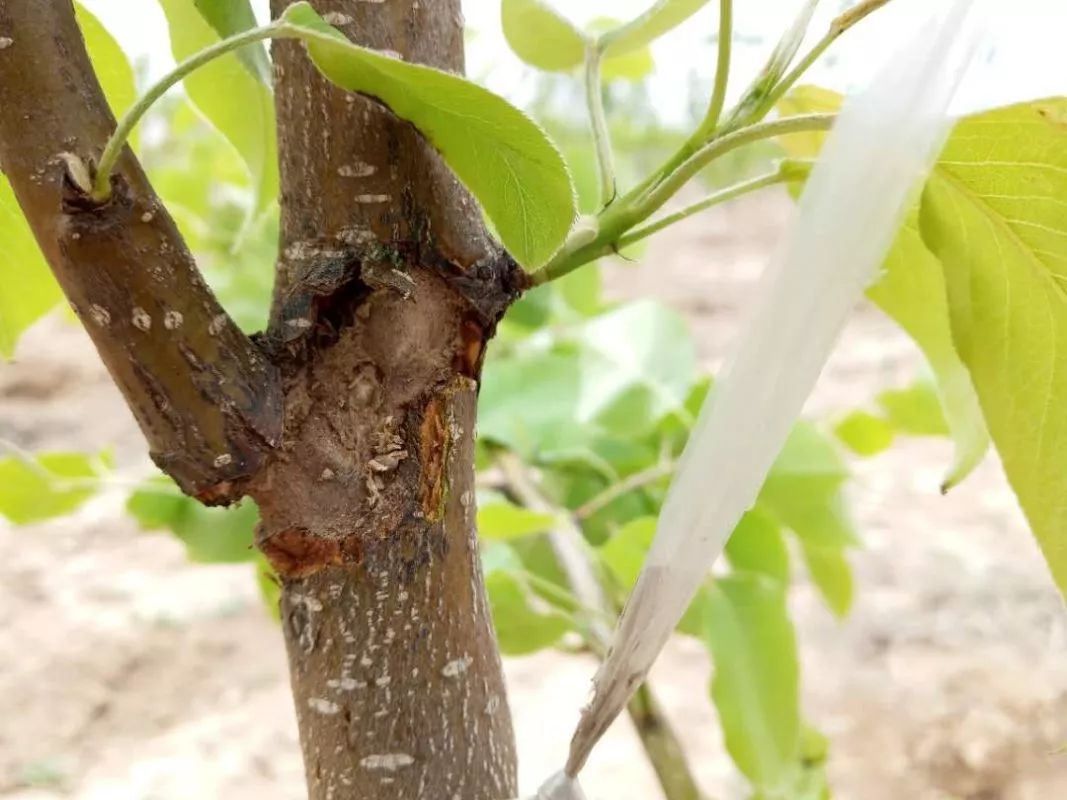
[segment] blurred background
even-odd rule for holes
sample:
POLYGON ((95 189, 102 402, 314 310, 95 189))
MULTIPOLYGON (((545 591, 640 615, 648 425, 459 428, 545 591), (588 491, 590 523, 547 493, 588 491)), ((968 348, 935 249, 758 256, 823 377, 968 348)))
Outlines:
MULTIPOLYGON (((0 720, 0 798, 299 800, 305 795, 282 643, 248 564, 192 564, 182 540, 140 528, 124 509, 129 481, 150 474, 142 437, 80 328, 58 310, 25 335, 12 362, 0 364, 0 440, 28 451, 112 452, 116 483, 67 517, 17 528, 0 519, 0 720)), ((862 545, 850 555, 858 586, 851 614, 840 620, 828 611, 803 573, 789 599, 801 650, 805 712, 832 741, 829 773, 836 797, 864 800, 1054 800, 1067 797, 1067 623, 1053 584, 993 454, 947 497, 937 489, 953 454, 948 438, 901 436, 874 458, 851 458, 847 496, 862 545)), ((651 298, 682 315, 701 370, 717 369, 761 270, 791 217, 792 201, 783 188, 773 188, 674 226, 627 259, 608 259, 595 267, 597 304, 651 298)), ((269 214, 250 222, 248 180, 235 154, 178 93, 159 106, 142 131, 140 151, 154 181, 228 307, 249 330, 260 328, 275 249, 276 223, 269 214)), ((641 80, 612 82, 607 91, 608 112, 624 181, 643 174, 682 140, 704 109, 714 66, 714 10, 706 9, 652 46, 653 71, 641 80)), ((991 7, 989 48, 960 93, 960 112, 1067 91, 1067 10, 1060 0, 1017 0, 991 7)), ((576 78, 538 74, 513 57, 504 42, 495 0, 466 1, 470 75, 530 111, 561 144, 581 189, 592 190, 596 175, 576 78)), ((561 764, 595 663, 565 646, 505 661, 526 792, 561 764)), ((887 389, 908 387, 927 373, 913 343, 873 306, 859 306, 806 411, 830 424, 887 389)), ((661 658, 651 678, 709 799, 742 798, 746 788, 725 755, 707 689, 709 666, 704 646, 678 638, 661 658)), ((930 4, 925 0, 898 0, 842 39, 809 75, 809 80, 844 92, 857 85, 892 54, 930 4)), ((155 2, 85 0, 131 56, 140 88, 173 65, 164 18, 155 2)), ((628 720, 623 719, 594 752, 583 781, 592 799, 645 800, 659 791, 628 720)), ((799 4, 793 0, 750 0, 737 4, 731 100, 755 74, 799 4)), ((578 23, 635 16, 647 5, 640 0, 570 0, 555 6, 578 23)), ((701 180, 715 187, 754 173, 779 154, 769 144, 718 163, 701 180)), ((817 33, 847 4, 826 0, 810 30, 817 33)))

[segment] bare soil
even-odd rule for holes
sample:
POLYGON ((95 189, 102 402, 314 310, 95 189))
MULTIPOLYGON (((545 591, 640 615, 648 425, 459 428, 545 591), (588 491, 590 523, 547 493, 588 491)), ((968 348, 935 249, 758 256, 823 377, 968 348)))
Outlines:
MULTIPOLYGON (((803 578, 792 599, 803 652, 806 712, 832 739, 831 770, 838 798, 849 800, 1063 800, 1067 794, 1067 617, 994 457, 946 498, 936 488, 952 454, 944 440, 901 440, 885 455, 856 463, 852 500, 866 546, 854 556, 860 593, 850 619, 835 621, 803 578)), ((176 540, 140 531, 124 516, 118 491, 93 501, 74 517, 17 530, 0 522, 0 796, 19 799, 69 797, 85 800, 301 800, 304 794, 281 637, 265 613, 248 568, 190 566, 176 540)), ((707 365, 719 363, 760 270, 789 213, 785 197, 766 195, 688 223, 653 245, 640 268, 616 266, 608 270, 608 288, 615 297, 655 296, 681 310, 691 322, 707 365)), ((140 436, 81 331, 57 315, 28 335, 14 364, 0 365, 0 439, 27 449, 112 448, 124 470, 144 468, 140 436)), ((586 697, 593 664, 580 656, 547 653, 506 663, 521 755, 523 787, 528 791, 561 764, 578 708, 586 697)), ((922 368, 914 347, 871 307, 857 311, 809 406, 821 417, 862 405, 886 385, 906 385, 922 368)), ((708 796, 723 800, 745 797, 744 786, 725 757, 707 696, 708 662, 698 645, 673 642, 653 674, 654 687, 683 737, 708 796)), ((621 721, 594 754, 583 781, 592 799, 647 800, 659 795, 628 722, 621 721)))

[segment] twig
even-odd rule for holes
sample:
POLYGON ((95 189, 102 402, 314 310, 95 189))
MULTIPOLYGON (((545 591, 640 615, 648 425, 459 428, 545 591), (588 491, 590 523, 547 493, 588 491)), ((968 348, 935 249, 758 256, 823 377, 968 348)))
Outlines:
POLYGON ((671 475, 676 465, 674 461, 657 464, 633 474, 620 481, 611 485, 593 497, 574 511, 574 516, 580 521, 588 518, 611 503, 618 498, 630 492, 648 485, 662 478, 671 475))
MULTIPOLYGON (((646 682, 638 690, 627 706, 630 717, 667 800, 707 800, 700 792, 680 742, 649 686, 646 682)), ((547 536, 566 579, 584 608, 601 610, 604 615, 616 616, 618 609, 607 597, 595 569, 591 549, 574 520, 569 516, 561 518, 556 530, 547 536)), ((506 453, 498 459, 509 488, 524 505, 537 511, 557 511, 542 494, 523 463, 514 454, 506 453)), ((587 644, 600 659, 604 658, 610 645, 612 631, 598 613, 587 621, 587 644)))

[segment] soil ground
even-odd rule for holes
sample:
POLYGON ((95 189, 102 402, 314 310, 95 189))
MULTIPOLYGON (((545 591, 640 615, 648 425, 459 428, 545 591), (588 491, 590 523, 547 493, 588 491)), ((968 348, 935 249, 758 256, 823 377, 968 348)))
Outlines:
MULTIPOLYGON (((855 610, 845 622, 834 621, 803 579, 792 597, 803 655, 805 711, 832 739, 831 769, 836 797, 850 800, 1064 800, 1067 789, 1067 617, 994 457, 945 498, 936 489, 952 453, 947 441, 910 439, 874 459, 856 462, 851 499, 866 546, 854 556, 859 588, 855 610)), ((264 611, 248 568, 190 566, 176 540, 139 531, 123 513, 117 492, 94 500, 74 517, 22 529, 0 527, 0 797, 22 800, 69 797, 81 800, 301 800, 304 794, 281 640, 264 611)), ((656 296, 682 311, 692 324, 706 365, 716 366, 789 211, 784 196, 767 195, 688 222, 651 247, 642 267, 610 267, 607 284, 614 297, 656 296)), ((30 333, 13 364, 0 365, 0 439, 30 450, 112 447, 123 466, 143 464, 140 436, 80 330, 54 318, 30 333)), ((527 792, 561 763, 577 710, 586 697, 592 664, 584 658, 552 652, 506 663, 527 792)), ((922 368, 913 346, 871 307, 857 311, 809 406, 823 416, 862 405, 886 385, 906 385, 922 368)), ((709 798, 737 800, 745 789, 724 756, 707 695, 708 660, 693 642, 672 643, 653 674, 653 684, 683 738, 709 798)), ((647 800, 660 796, 627 721, 618 723, 594 754, 583 780, 592 799, 647 800)))

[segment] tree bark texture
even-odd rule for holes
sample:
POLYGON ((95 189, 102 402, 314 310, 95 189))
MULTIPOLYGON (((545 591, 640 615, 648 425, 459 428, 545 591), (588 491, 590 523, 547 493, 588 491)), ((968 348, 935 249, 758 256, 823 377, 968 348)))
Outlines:
POLYGON ((228 502, 240 496, 242 481, 261 467, 281 432, 281 396, 277 370, 229 318, 202 279, 173 222, 128 148, 114 175, 112 199, 102 205, 89 204, 68 177, 67 158, 89 163, 99 156, 115 123, 87 56, 69 0, 1 0, 0 30, 10 43, 0 50, 0 163, 52 269, 148 439, 153 459, 188 492, 207 502, 228 502))
MULTIPOLYGON (((500 316, 526 285, 524 274, 485 232, 478 207, 416 130, 375 101, 332 88, 312 67, 301 44, 287 40, 273 46, 281 176, 282 237, 268 330, 245 338, 217 303, 131 152, 123 153, 107 204, 93 204, 69 177, 66 152, 91 167, 115 125, 89 64, 69 0, 0 0, 0 29, 13 43, 0 50, 0 162, 53 270, 142 426, 158 465, 204 502, 228 503, 249 494, 261 508, 257 542, 282 581, 282 613, 310 800, 502 800, 516 795, 516 758, 503 678, 480 570, 474 521, 473 456, 477 391, 484 348, 500 316)), ((456 72, 463 69, 463 23, 458 0, 315 0, 317 11, 358 43, 456 72)))

